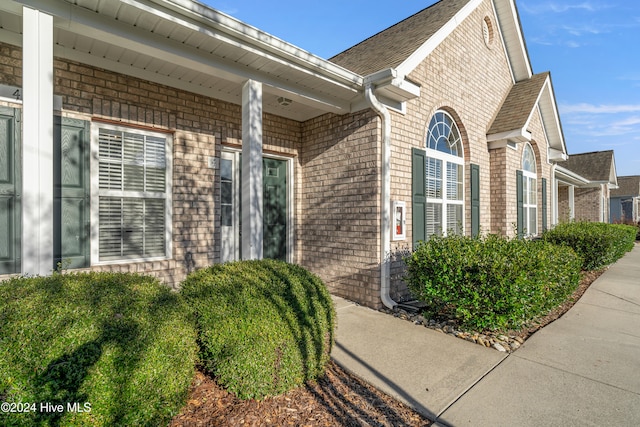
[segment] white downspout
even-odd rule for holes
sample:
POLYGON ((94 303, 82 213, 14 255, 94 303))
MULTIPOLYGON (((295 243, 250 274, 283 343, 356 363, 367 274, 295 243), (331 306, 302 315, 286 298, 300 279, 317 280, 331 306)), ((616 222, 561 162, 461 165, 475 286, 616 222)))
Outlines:
POLYGON ((388 256, 391 250, 390 231, 390 189, 391 185, 390 170, 391 144, 391 117, 387 108, 378 100, 373 92, 373 83, 367 82, 365 88, 365 96, 367 101, 375 112, 380 116, 382 124, 382 148, 381 152, 382 172, 381 195, 381 210, 380 229, 381 237, 380 241, 381 289, 381 300, 386 307, 393 309, 397 304, 390 296, 390 260, 388 256))

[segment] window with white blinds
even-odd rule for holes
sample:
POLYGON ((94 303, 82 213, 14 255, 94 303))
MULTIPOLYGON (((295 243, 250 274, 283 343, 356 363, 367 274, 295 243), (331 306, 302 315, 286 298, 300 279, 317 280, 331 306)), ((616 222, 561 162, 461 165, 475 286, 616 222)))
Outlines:
POLYGON ((107 261, 158 258, 167 256, 168 216, 168 166, 167 155, 169 143, 167 135, 122 128, 113 126, 101 125, 98 131, 97 143, 98 165, 98 255, 99 261, 107 261))
POLYGON ((430 121, 426 144, 426 214, 426 235, 460 234, 464 233, 464 164, 462 140, 457 125, 451 116, 443 111, 437 111, 430 121))
POLYGON ((537 235, 537 185, 536 162, 534 153, 531 145, 527 143, 524 147, 522 160, 523 180, 523 211, 524 217, 523 226, 525 227, 524 234, 530 236, 537 235))

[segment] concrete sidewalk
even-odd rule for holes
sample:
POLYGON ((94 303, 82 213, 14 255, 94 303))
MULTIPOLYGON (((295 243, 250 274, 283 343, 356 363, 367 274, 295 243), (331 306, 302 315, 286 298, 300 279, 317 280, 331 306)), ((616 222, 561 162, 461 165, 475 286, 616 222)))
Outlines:
POLYGON ((355 304, 335 297, 338 322, 335 346, 331 355, 336 362, 390 395, 410 405, 442 426, 640 426, 640 244, 599 278, 568 313, 527 340, 521 348, 509 355, 461 340, 355 304))

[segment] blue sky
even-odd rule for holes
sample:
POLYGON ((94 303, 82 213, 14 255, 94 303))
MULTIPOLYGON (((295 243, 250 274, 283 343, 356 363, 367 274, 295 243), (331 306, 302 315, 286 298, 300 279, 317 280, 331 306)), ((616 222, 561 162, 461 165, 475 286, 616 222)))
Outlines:
MULTIPOLYGON (((636 0, 516 0, 534 73, 550 70, 569 154, 614 149, 618 175, 640 175, 640 2, 636 0)), ((321 57, 328 58, 407 17, 431 5, 436 1, 401 0, 397 2, 353 0, 310 2, 283 0, 269 2, 254 0, 204 0, 208 5, 321 57)))

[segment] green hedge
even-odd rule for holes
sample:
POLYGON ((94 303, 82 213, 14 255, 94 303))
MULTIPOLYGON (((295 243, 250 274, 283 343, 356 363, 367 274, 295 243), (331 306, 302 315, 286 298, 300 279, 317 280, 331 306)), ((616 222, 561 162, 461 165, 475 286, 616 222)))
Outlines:
POLYGON ((195 312, 201 350, 201 359, 205 367, 216 376, 217 382, 243 399, 252 398, 258 399, 287 391, 321 375, 328 361, 333 338, 335 315, 332 301, 326 287, 319 278, 300 267, 275 260, 242 261, 211 266, 193 273, 183 282, 181 292, 195 312))
POLYGON ((433 237, 405 259, 407 267, 406 281, 414 296, 428 304, 430 313, 456 317, 464 327, 478 330, 519 328, 528 321, 547 312, 562 301, 576 289, 580 276, 580 259, 572 250, 540 241, 530 241, 518 239, 511 240, 493 235, 483 238, 472 238, 460 236, 442 237, 433 237))
POLYGON ((637 227, 620 224, 609 224, 593 222, 569 222, 559 224, 552 229, 547 231, 543 235, 543 239, 548 242, 569 246, 583 258, 582 270, 597 270, 613 263, 633 248, 637 232, 637 227))
POLYGON ((195 328, 181 297, 153 278, 127 274, 97 273, 55 274, 49 277, 16 278, 0 283, 0 401, 18 403, 34 403, 36 411, 22 414, 0 412, 0 425, 41 425, 45 426, 70 425, 104 426, 119 425, 164 425, 180 410, 184 403, 194 374, 197 352, 195 328), (48 403, 65 407, 62 413, 40 412, 40 403, 48 403), (85 413, 68 411, 67 404, 79 403, 85 413))

